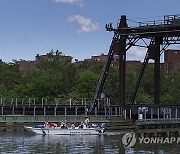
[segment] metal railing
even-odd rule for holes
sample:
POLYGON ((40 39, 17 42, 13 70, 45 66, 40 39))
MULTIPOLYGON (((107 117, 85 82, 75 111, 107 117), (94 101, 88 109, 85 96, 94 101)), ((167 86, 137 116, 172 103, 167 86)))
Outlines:
MULTIPOLYGON (((40 116, 70 116, 68 115, 77 116, 83 116, 87 115, 88 107, 89 106, 84 107, 86 106, 59 106, 53 105, 49 106, 43 105, 45 106, 39 106, 33 105, 35 106, 0 106, 0 117, 9 116, 35 116, 33 117, 40 116)), ((92 116, 95 116, 118 117, 126 117, 125 115, 126 111, 123 108, 115 106, 110 106, 106 107, 99 107, 99 110, 96 106, 95 110, 88 116, 94 115, 92 116)))
POLYGON ((138 118, 137 122, 141 123, 142 124, 148 124, 165 123, 171 123, 180 122, 180 113, 179 115, 180 108, 176 107, 160 107, 155 109, 151 108, 142 107, 138 109, 138 118))

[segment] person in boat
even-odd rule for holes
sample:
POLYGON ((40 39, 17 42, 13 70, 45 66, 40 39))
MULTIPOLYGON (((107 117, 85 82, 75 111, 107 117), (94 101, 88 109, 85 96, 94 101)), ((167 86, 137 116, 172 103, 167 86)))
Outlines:
POLYGON ((83 129, 84 127, 84 123, 82 121, 79 126, 79 128, 83 129))
POLYGON ((85 124, 88 125, 90 120, 89 119, 86 115, 85 120, 85 124))
POLYGON ((71 128, 75 129, 75 124, 72 124, 68 127, 71 128))
POLYGON ((54 130, 57 126, 57 124, 53 123, 51 123, 49 124, 50 128, 54 128, 54 130))
POLYGON ((66 119, 64 122, 64 128, 68 128, 68 123, 66 119))
POLYGON ((54 127, 54 123, 50 123, 50 127, 54 127))
POLYGON ((49 123, 48 122, 49 121, 45 122, 44 126, 45 128, 49 127, 49 123))
POLYGON ((89 119, 86 115, 85 120, 85 122, 84 123, 87 129, 88 128, 90 127, 89 123, 89 119))
POLYGON ((68 128, 69 122, 68 124, 67 120, 63 121, 63 119, 60 126, 62 128, 68 128))
POLYGON ((61 128, 65 128, 65 124, 63 120, 62 121, 60 127, 61 128))
POLYGON ((91 124, 92 129, 93 128, 97 127, 97 124, 93 123, 94 124, 91 124))

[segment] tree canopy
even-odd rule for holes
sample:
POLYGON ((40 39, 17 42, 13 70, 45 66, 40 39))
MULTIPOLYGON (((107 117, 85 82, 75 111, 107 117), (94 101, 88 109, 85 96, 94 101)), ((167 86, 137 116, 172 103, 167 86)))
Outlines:
MULTIPOLYGON (((19 98, 31 98, 38 99, 45 98, 49 100, 60 99, 60 104, 65 104, 70 97, 73 99, 81 99, 85 98, 88 100, 92 100, 94 96, 96 88, 103 66, 103 62, 91 61, 86 61, 78 66, 70 62, 70 60, 66 59, 64 55, 58 51, 54 53, 52 51, 46 55, 50 56, 50 60, 43 59, 39 58, 39 62, 35 68, 30 69, 26 71, 20 71, 18 63, 15 61, 11 63, 6 63, 0 60, 0 98, 6 99, 19 98)), ((173 74, 166 74, 163 72, 161 72, 161 102, 164 104, 180 104, 180 71, 178 71, 173 74)), ((146 104, 153 103, 153 67, 151 66, 147 68, 142 81, 136 101, 137 104, 146 104)), ((107 79, 105 83, 103 91, 111 100, 111 104, 118 104, 118 78, 119 76, 117 67, 111 67, 108 73, 107 79)), ((129 104, 131 102, 138 76, 138 73, 131 74, 133 73, 127 73, 126 78, 126 100, 129 104)), ((137 72, 138 72, 139 68, 137 68, 137 72)))

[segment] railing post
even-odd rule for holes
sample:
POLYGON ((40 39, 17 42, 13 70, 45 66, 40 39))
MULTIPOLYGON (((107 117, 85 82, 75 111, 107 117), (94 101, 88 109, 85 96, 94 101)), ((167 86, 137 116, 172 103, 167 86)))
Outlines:
POLYGON ((65 106, 64 111, 65 117, 67 114, 67 106, 66 108, 65 106))
POLYGON ((108 108, 108 113, 110 117, 110 105, 108 108))
POLYGON ((130 116, 129 118, 132 119, 132 110, 130 108, 129 112, 130 116))
POLYGON ((111 104, 111 100, 108 98, 107 97, 108 103, 109 107, 111 104))
POLYGON ((104 114, 106 115, 107 114, 106 107, 104 105, 104 110, 105 110, 104 114))
POLYGON ((172 115, 171 109, 170 107, 170 120, 172 118, 171 113, 172 115))
POLYGON ((30 107, 31 99, 32 98, 29 98, 29 102, 28 100, 29 104, 30 107))
POLYGON ((176 107, 175 118, 177 122, 178 117, 177 116, 177 109, 176 107))
POLYGON ((25 114, 25 107, 23 107, 23 117, 25 114))
POLYGON ((70 104, 70 109, 72 104, 72 99, 70 98, 69 102, 70 104))
POLYGON ((97 99, 98 103, 98 111, 99 109, 99 103, 100 99, 97 99))
POLYGON ((46 106, 44 106, 44 116, 46 116, 46 106))
POLYGON ((115 107, 115 116, 117 116, 117 107, 115 107))
POLYGON ((4 112, 4 108, 3 105, 1 109, 2 115, 3 116, 4 115, 3 110, 4 112))
POLYGON ((85 108, 87 108, 86 101, 86 97, 84 102, 85 108))
POLYGON ((81 105, 83 106, 83 98, 81 101, 81 105))
POLYGON ((54 116, 55 115, 56 117, 57 113, 57 106, 55 106, 54 116))
POLYGON ((42 97, 41 103, 42 101, 42 107, 44 104, 44 99, 42 97))
POLYGON ((153 108, 151 108, 151 122, 153 119, 153 108))
POLYGON ((78 108, 77 106, 75 109, 75 114, 77 117, 77 112, 78 108))
POLYGON ((12 108, 12 114, 14 117, 14 105, 12 108))
POLYGON ((95 107, 95 116, 97 116, 97 107, 95 107))
POLYGON ((17 106, 18 99, 16 97, 16 108, 17 106))
POLYGON ((36 106, 34 106, 34 118, 36 115, 36 106))
POLYGON ((87 109, 88 108, 84 107, 84 112, 86 116, 87 114, 87 109))
POLYGON ((124 118, 127 119, 126 114, 126 108, 124 111, 124 118))

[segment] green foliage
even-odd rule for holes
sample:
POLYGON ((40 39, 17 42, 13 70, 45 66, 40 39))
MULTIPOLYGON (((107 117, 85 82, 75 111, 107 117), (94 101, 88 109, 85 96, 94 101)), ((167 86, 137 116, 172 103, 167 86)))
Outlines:
MULTIPOLYGON (((5 63, 0 60, 0 98, 8 99, 17 98, 23 98, 27 100, 30 98, 35 98, 41 101, 41 98, 45 98, 49 100, 54 101, 55 98, 58 103, 68 103, 70 98, 73 100, 78 100, 83 99, 92 100, 94 96, 97 84, 101 74, 103 66, 103 62, 91 61, 84 61, 81 65, 77 67, 76 65, 70 63, 71 57, 67 58, 61 52, 57 51, 55 53, 51 51, 52 52, 48 53, 49 59, 44 59, 41 57, 39 57, 38 62, 36 68, 22 72, 19 69, 19 67, 16 61, 12 63, 5 63)), ((161 71, 161 102, 164 104, 180 104, 180 71, 173 74, 165 74, 161 71)), ((136 103, 139 104, 153 103, 154 88, 153 85, 154 80, 153 77, 153 67, 149 66, 146 70, 137 96, 136 103)), ((118 87, 119 77, 118 68, 114 67, 111 67, 108 74, 104 87, 103 91, 111 100, 111 104, 118 104, 119 94, 119 85, 118 87)), ((139 73, 140 68, 139 66, 137 73, 131 74, 126 74, 126 99, 127 103, 131 103, 139 73)))
POLYGON ((81 73, 80 72, 77 88, 77 90, 80 95, 79 96, 83 98, 83 97, 86 98, 90 99, 93 98, 94 92, 95 94, 96 87, 99 77, 98 75, 88 70, 86 71, 85 71, 81 73))
POLYGON ((119 96, 118 97, 119 93, 119 88, 118 79, 119 77, 118 68, 113 67, 113 68, 111 67, 108 73, 107 79, 104 86, 104 92, 111 100, 112 104, 118 104, 115 102, 118 102, 119 96))
POLYGON ((134 93, 135 89, 135 86, 137 81, 136 76, 130 73, 131 74, 127 74, 126 77, 126 100, 129 105, 132 101, 132 97, 134 93))

